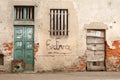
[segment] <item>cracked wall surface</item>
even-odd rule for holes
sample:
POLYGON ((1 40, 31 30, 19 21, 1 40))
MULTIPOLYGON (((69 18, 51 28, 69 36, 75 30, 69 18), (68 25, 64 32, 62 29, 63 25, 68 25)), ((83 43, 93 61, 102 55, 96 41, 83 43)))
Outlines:
MULTIPOLYGON (((119 71, 120 62, 119 61, 119 56, 120 34, 119 28, 120 24, 120 14, 119 16, 120 10, 120 0, 9 0, 1 0, 0 7, 0 49, 1 53, 0 54, 4 54, 4 65, 0 65, 0 70, 6 71, 9 72, 11 71, 11 62, 14 58, 14 25, 16 24, 14 21, 14 7, 15 5, 19 5, 23 6, 25 5, 30 6, 34 6, 35 10, 35 19, 33 23, 34 27, 34 72, 51 71, 59 70, 62 71, 86 71, 86 59, 87 55, 86 50, 87 46, 86 45, 86 37, 87 29, 103 29, 105 30, 105 34, 106 50, 105 49, 106 55, 105 59, 106 63, 106 70, 109 71, 119 71), (68 9, 68 14, 69 19, 68 23, 69 29, 69 36, 65 38, 54 38, 50 37, 49 33, 50 25, 50 17, 49 12, 50 14, 50 9, 68 9)), ((25 23, 23 24, 27 24, 29 23, 25 23)))

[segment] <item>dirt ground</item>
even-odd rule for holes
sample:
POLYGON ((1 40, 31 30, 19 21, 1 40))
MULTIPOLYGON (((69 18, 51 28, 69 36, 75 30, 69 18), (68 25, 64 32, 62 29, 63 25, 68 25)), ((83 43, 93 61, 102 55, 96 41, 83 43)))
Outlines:
POLYGON ((120 80, 120 72, 58 72, 56 73, 0 73, 0 80, 120 80))

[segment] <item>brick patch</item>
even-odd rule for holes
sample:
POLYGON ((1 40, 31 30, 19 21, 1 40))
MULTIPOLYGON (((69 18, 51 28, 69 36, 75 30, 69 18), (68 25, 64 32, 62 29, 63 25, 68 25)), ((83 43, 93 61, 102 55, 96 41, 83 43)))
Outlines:
POLYGON ((66 72, 73 71, 86 71, 86 52, 83 56, 79 56, 78 59, 78 63, 76 64, 72 63, 74 64, 69 67, 64 68, 61 70, 66 72))
POLYGON ((34 47, 34 53, 36 54, 38 51, 39 45, 35 44, 34 47))
POLYGON ((10 57, 11 55, 12 57, 13 50, 12 52, 13 46, 13 42, 9 43, 3 43, 4 51, 6 51, 10 57))
POLYGON ((114 41, 112 45, 113 47, 114 45, 115 49, 110 49, 108 45, 106 45, 106 65, 107 71, 120 71, 120 42, 118 41, 114 41))

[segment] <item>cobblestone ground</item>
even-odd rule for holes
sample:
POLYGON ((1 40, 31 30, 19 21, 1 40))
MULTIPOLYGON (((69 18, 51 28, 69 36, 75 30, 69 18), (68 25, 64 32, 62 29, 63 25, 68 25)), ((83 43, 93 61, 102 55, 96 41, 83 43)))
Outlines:
POLYGON ((0 80, 120 80, 120 72, 71 72, 67 73, 61 72, 57 72, 59 73, 35 73, 37 74, 33 73, 16 73, 18 74, 12 73, 0 73, 0 80))

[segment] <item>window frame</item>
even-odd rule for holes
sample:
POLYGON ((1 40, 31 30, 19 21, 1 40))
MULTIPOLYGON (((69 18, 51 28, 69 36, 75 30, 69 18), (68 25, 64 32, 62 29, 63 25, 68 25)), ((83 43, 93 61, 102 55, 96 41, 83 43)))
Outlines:
POLYGON ((52 37, 68 37, 69 34, 68 31, 69 33, 68 28, 68 9, 50 9, 50 30, 49 30, 51 38, 52 37))
POLYGON ((34 21, 35 15, 34 17, 35 11, 34 10, 34 6, 14 6, 14 20, 17 21, 34 21), (19 10, 18 11, 18 9, 19 9, 19 10))

